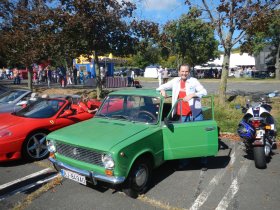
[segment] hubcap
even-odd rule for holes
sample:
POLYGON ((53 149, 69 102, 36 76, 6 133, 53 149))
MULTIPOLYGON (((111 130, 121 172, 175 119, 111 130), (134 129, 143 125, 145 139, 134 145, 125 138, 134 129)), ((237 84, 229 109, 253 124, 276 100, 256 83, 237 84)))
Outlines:
POLYGON ((144 185, 147 180, 147 172, 145 168, 141 167, 140 167, 138 171, 136 173, 135 178, 137 186, 141 186, 144 185))
POLYGON ((39 133, 35 134, 31 137, 30 138, 27 145, 27 152, 30 157, 35 159, 39 159, 45 157, 43 156, 47 155, 48 151, 46 144, 46 134, 44 133, 39 133))

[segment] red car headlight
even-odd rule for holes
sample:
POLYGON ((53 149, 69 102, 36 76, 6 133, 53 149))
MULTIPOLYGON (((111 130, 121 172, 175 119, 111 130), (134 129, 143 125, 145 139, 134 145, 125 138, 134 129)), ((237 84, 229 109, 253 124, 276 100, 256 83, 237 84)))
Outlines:
POLYGON ((4 130, 0 130, 0 138, 7 136, 11 136, 12 134, 12 132, 6 129, 2 129, 4 130))

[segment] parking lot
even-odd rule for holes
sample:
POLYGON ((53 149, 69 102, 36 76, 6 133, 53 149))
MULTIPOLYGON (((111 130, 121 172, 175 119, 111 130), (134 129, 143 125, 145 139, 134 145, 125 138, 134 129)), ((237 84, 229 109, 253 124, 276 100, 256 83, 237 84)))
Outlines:
POLYGON ((31 163, 25 163, 20 161, 0 164, 0 171, 1 175, 0 186, 0 209, 12 209, 16 206, 23 209, 215 209, 219 210, 224 209, 278 209, 279 201, 279 189, 280 185, 279 180, 280 171, 279 164, 280 161, 279 150, 275 150, 275 154, 265 170, 260 170, 255 168, 253 160, 246 156, 242 146, 239 142, 226 139, 221 139, 220 150, 217 156, 209 158, 209 169, 205 172, 201 170, 197 159, 192 159, 189 165, 184 170, 179 170, 177 166, 177 161, 170 161, 154 171, 153 178, 152 187, 146 194, 135 199, 130 198, 120 191, 104 186, 84 186, 69 180, 63 179, 55 171, 47 160, 31 163))

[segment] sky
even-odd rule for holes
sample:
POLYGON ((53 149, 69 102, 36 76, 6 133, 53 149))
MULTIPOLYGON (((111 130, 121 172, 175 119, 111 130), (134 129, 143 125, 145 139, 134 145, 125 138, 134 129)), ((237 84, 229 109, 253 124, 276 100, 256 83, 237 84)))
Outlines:
POLYGON ((136 18, 149 20, 152 21, 159 23, 161 25, 165 24, 168 20, 171 20, 178 19, 182 14, 187 13, 187 8, 185 4, 184 5, 185 0, 132 0, 137 6, 136 18))

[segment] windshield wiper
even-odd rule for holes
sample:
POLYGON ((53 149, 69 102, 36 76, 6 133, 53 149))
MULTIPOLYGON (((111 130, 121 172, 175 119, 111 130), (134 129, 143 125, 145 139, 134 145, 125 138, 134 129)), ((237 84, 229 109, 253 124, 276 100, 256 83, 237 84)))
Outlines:
POLYGON ((124 115, 113 115, 110 117, 115 118, 124 119, 129 120, 129 117, 124 115))
POLYGON ((100 113, 99 113, 94 116, 98 116, 108 118, 108 116, 104 114, 100 113))

